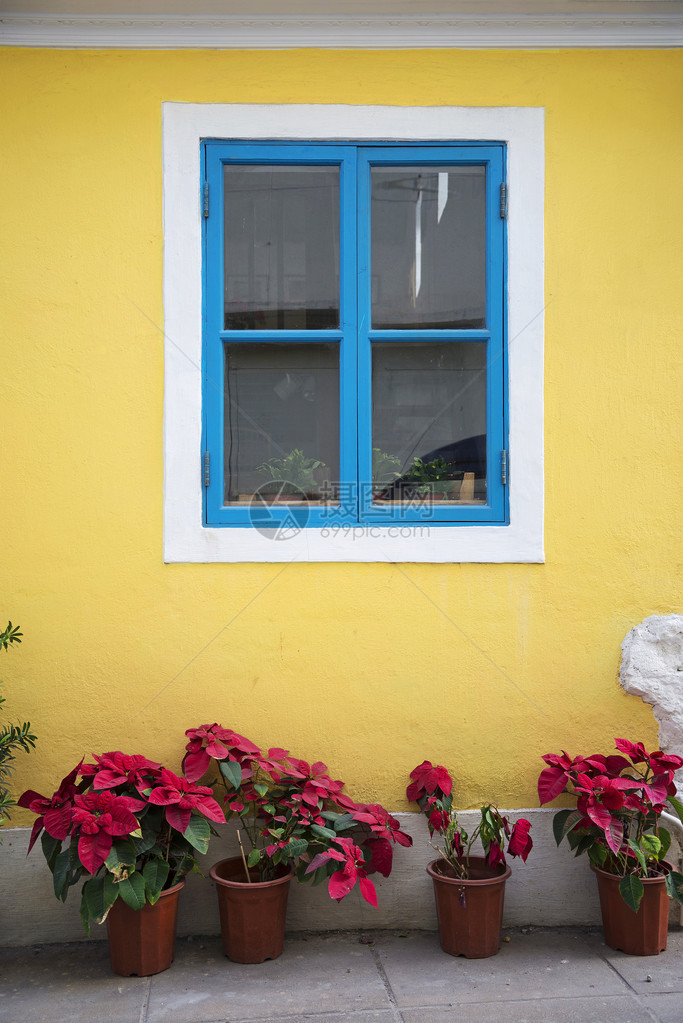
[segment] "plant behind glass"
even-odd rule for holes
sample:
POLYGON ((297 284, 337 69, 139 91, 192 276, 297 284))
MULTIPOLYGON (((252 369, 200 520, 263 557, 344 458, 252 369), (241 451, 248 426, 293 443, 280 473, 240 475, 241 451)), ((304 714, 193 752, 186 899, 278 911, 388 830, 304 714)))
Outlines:
POLYGON ((272 483, 284 482, 280 492, 288 494, 295 493, 297 489, 302 491, 306 494, 315 491, 318 485, 314 474, 317 469, 326 467, 325 463, 316 459, 306 457, 301 449, 294 449, 281 459, 271 458, 257 467, 256 471, 261 473, 272 483))
POLYGON ((442 456, 427 462, 420 458, 415 458, 412 464, 400 480, 401 486, 406 486, 418 493, 446 496, 452 491, 456 483, 463 479, 463 471, 456 469, 454 463, 447 462, 442 456))

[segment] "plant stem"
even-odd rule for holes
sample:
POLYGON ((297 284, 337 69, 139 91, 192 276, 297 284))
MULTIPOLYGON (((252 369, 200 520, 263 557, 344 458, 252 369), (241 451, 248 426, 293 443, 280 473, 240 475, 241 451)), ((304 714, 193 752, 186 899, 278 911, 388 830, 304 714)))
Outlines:
POLYGON ((241 838, 241 833, 238 828, 237 833, 238 841, 240 846, 240 850, 245 872, 247 879, 248 884, 253 882, 250 876, 244 851, 241 838))

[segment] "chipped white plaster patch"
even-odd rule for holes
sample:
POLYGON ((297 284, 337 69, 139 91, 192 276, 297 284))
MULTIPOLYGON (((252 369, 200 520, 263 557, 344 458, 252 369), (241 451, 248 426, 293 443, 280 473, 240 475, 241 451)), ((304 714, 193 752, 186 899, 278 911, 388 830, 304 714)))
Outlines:
POLYGON ((661 749, 665 752, 683 755, 683 615, 671 614, 664 616, 650 616, 630 631, 622 643, 622 661, 620 671, 620 681, 626 691, 641 698, 653 707, 655 717, 659 726, 659 740, 661 749))

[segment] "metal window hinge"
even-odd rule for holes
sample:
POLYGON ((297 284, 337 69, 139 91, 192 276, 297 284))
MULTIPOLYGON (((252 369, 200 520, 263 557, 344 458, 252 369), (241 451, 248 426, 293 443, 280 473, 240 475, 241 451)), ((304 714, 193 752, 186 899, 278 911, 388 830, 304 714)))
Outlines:
POLYGON ((507 204, 508 200, 507 193, 507 187, 505 183, 501 183, 500 188, 500 215, 501 219, 507 219, 507 204))
POLYGON ((208 218, 209 214, 209 185, 206 181, 203 186, 202 206, 202 210, 204 218, 208 218))
POLYGON ((508 476, 507 469, 507 451, 502 449, 501 454, 501 485, 507 485, 508 480, 507 477, 508 476))
POLYGON ((206 451, 203 456, 203 482, 204 486, 208 488, 210 484, 210 455, 209 451, 206 451))

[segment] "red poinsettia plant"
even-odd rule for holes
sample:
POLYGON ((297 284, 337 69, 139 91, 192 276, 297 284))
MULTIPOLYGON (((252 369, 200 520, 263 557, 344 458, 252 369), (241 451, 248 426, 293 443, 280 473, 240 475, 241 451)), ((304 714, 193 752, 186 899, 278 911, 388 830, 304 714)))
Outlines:
POLYGON ((162 891, 178 883, 190 870, 197 869, 196 853, 207 853, 212 822, 221 823, 226 819, 210 788, 197 785, 140 755, 126 755, 117 751, 94 757, 94 763, 79 763, 62 781, 53 796, 47 798, 32 790, 24 791, 17 804, 37 814, 29 843, 29 852, 39 837, 47 863, 53 875, 55 895, 65 902, 70 888, 82 879, 81 918, 88 933, 91 918, 102 923, 118 897, 134 910, 157 901, 162 891))
POLYGON ((248 843, 248 855, 244 854, 246 883, 249 878, 249 868, 258 868, 260 880, 272 880, 281 864, 292 866, 299 881, 317 884, 327 879, 329 895, 339 902, 358 884, 362 896, 370 905, 377 906, 377 893, 369 875, 377 872, 388 878, 392 867, 394 842, 409 847, 413 840, 400 829, 399 822, 380 805, 357 803, 343 792, 344 783, 329 776, 327 766, 322 761, 311 764, 278 747, 264 751, 254 743, 230 729, 215 723, 188 730, 183 770, 188 780, 197 781, 208 773, 217 774, 213 784, 222 784, 225 818, 239 821, 238 838, 244 833, 248 843))
POLYGON ((643 878, 665 875, 668 893, 679 902, 683 902, 683 877, 663 862, 671 841, 671 835, 660 823, 668 805, 683 822, 683 806, 676 798, 675 771, 683 767, 683 758, 658 751, 649 754, 642 743, 615 738, 617 754, 570 757, 567 753, 546 754, 542 758, 548 766, 539 774, 538 789, 541 804, 549 803, 564 792, 576 798, 576 808, 558 810, 552 823, 557 845, 565 838, 577 856, 585 852, 596 867, 620 876, 619 890, 623 899, 636 912, 644 893, 643 878))
POLYGON ((451 776, 445 767, 432 765, 431 761, 424 761, 410 773, 411 782, 405 792, 409 801, 418 803, 422 812, 427 818, 430 836, 440 835, 444 847, 433 845, 446 862, 456 878, 470 879, 470 857, 477 841, 481 844, 486 862, 492 868, 499 864, 505 865, 506 850, 511 857, 520 856, 525 862, 533 845, 529 832, 532 825, 524 817, 513 823, 492 804, 486 804, 481 807, 479 821, 471 833, 467 832, 458 820, 457 813, 453 808, 453 784, 451 776))

